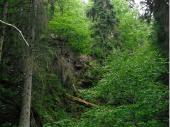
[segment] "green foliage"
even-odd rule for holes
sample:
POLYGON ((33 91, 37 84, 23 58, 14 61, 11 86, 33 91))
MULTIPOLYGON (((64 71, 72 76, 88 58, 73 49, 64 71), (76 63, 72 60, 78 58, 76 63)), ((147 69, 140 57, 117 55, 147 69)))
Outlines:
POLYGON ((111 50, 114 44, 112 44, 113 42, 114 36, 116 32, 115 29, 116 20, 115 15, 114 8, 110 0, 92 0, 93 3, 89 10, 87 14, 92 20, 93 21, 92 28, 93 32, 92 36, 95 40, 93 41, 95 42, 93 46, 94 50, 93 51, 93 55, 98 56, 96 57, 106 56, 106 52, 107 54, 109 50, 111 50))
POLYGON ((63 91, 60 81, 56 75, 57 74, 46 74, 44 78, 43 76, 43 82, 41 78, 37 78, 34 82, 35 82, 35 85, 33 91, 33 97, 34 95, 33 101, 33 105, 34 107, 41 117, 44 123, 49 122, 54 122, 52 121, 61 119, 67 115, 64 111, 64 109, 59 105, 62 105, 62 98, 59 97, 61 96, 63 91), (34 91, 35 90, 37 91, 34 91))
POLYGON ((57 125, 60 123, 62 127, 68 126, 69 127, 106 127, 122 127, 126 126, 133 127, 137 126, 142 127, 168 127, 167 117, 161 117, 162 115, 164 116, 167 114, 168 106, 168 88, 159 82, 158 79, 161 73, 165 71, 165 66, 164 68, 165 61, 150 44, 144 42, 144 44, 132 52, 126 51, 122 52, 119 50, 115 50, 112 55, 108 58, 106 66, 103 67, 103 77, 97 85, 97 86, 89 90, 85 90, 84 96, 87 100, 94 101, 94 99, 101 100, 104 106, 100 106, 93 109, 87 110, 77 121, 69 119, 65 124, 63 121, 58 121, 57 125))
POLYGON ((134 103, 137 101, 137 97, 141 95, 140 91, 146 92, 145 91, 145 90, 154 89, 153 91, 159 88, 160 83, 156 81, 159 77, 166 69, 164 65, 165 65, 165 60, 162 58, 160 56, 156 51, 147 44, 146 44, 138 49, 137 49, 133 52, 126 51, 126 52, 115 51, 108 59, 107 65, 103 67, 103 71, 101 71, 104 75, 96 87, 92 88, 90 92, 89 89, 86 94, 85 94, 88 99, 90 95, 93 97, 100 97, 104 100, 111 104, 118 105, 125 104, 134 103))
POLYGON ((113 0, 114 6, 115 4, 116 17, 118 20, 117 28, 118 30, 119 35, 119 39, 117 43, 121 46, 121 48, 127 49, 131 50, 134 49, 140 45, 141 44, 146 42, 144 41, 148 41, 151 36, 152 31, 151 30, 152 25, 148 25, 148 24, 139 20, 139 16, 137 13, 137 11, 132 8, 131 10, 128 6, 128 2, 124 0, 113 0))
POLYGON ((155 30, 155 33, 153 33, 155 39, 155 43, 157 42, 158 47, 162 50, 160 50, 168 59, 169 51, 169 28, 168 30, 169 24, 169 18, 168 20, 169 14, 169 1, 167 0, 143 0, 142 3, 145 8, 144 13, 141 17, 149 22, 153 21, 155 25, 153 29, 155 30))
POLYGON ((57 122, 49 123, 48 123, 43 126, 44 127, 75 127, 76 125, 76 123, 74 119, 64 119, 57 122))
POLYGON ((52 20, 50 21, 49 26, 52 31, 53 32, 57 34, 58 38, 60 38, 64 41, 68 41, 71 46, 75 51, 86 54, 90 53, 91 42, 90 35, 89 25, 90 23, 85 16, 84 8, 80 0, 72 1, 73 0, 69 0, 67 1, 63 1, 62 12, 59 5, 56 5, 55 14, 52 20))
MULTIPOLYGON (((93 20, 93 24, 86 18, 85 11, 86 8, 80 0, 57 0, 55 3, 55 9, 51 8, 54 13, 53 17, 49 22, 49 33, 40 37, 42 39, 38 43, 34 44, 33 54, 34 58, 34 62, 32 100, 32 106, 38 113, 45 127, 137 127, 166 127, 168 122, 167 111, 168 113, 168 88, 160 80, 161 74, 167 71, 165 67, 166 61, 159 53, 153 44, 153 40, 151 40, 152 24, 149 25, 139 20, 135 9, 129 9, 128 4, 125 0, 93 0, 93 4, 88 14, 93 20), (99 58, 102 56, 106 56, 101 65, 98 59, 89 63, 89 71, 83 70, 84 75, 83 76, 93 80, 93 85, 88 89, 78 89, 81 98, 82 98, 99 106, 92 108, 87 108, 69 101, 64 98, 63 93, 73 93, 70 88, 70 91, 66 90, 58 77, 56 68, 54 63, 57 54, 56 47, 50 41, 49 34, 55 35, 54 42, 61 41, 69 44, 76 53, 91 54, 99 58), (89 25, 93 25, 91 31, 89 25)), ((0 97, 0 108, 3 108, 0 112, 4 113, 14 103, 10 100, 15 100, 17 104, 20 103, 20 90, 22 82, 22 73, 20 68, 18 59, 21 57, 24 49, 22 47, 15 35, 14 37, 11 36, 8 42, 5 46, 7 55, 3 61, 2 65, 4 73, 1 78, 6 82, 0 88, 0 93, 3 93, 0 97)), ((29 24, 28 22, 36 23, 31 20, 26 21, 27 17, 26 12, 25 12, 20 24, 29 24)), ((3 127, 12 126, 10 123, 0 125, 3 127)), ((39 33, 40 28, 36 27, 37 29, 36 33, 39 33)), ((10 3, 14 4, 14 0, 10 0, 10 3)), ((72 62, 78 64, 77 60, 72 62)), ((78 76, 79 71, 75 72, 78 76)), ((18 17, 20 17, 20 13, 18 13, 18 17)))
POLYGON ((159 80, 161 74, 167 71, 165 66, 166 60, 160 55, 155 47, 154 47, 150 38, 151 32, 151 26, 149 26, 143 22, 139 21, 137 14, 134 10, 129 9, 126 2, 118 0, 114 0, 115 9, 117 14, 116 16, 119 21, 118 24, 119 35, 121 42, 121 49, 114 49, 111 55, 109 55, 104 67, 100 71, 101 79, 96 86, 90 89, 83 91, 83 97, 93 102, 95 98, 97 100, 94 102, 99 102, 105 105, 112 105, 113 107, 109 109, 109 107, 101 107, 98 109, 90 110, 83 115, 80 124, 77 126, 82 127, 88 126, 90 127, 94 126, 99 127, 103 126, 114 127, 132 126, 147 127, 163 127, 168 126, 167 118, 161 118, 161 115, 166 116, 168 108, 168 88, 163 84, 159 80))
POLYGON ((65 92, 62 86, 60 79, 59 79, 57 74, 53 68, 53 60, 55 59, 56 55, 55 49, 50 43, 46 36, 42 36, 41 43, 39 44, 38 45, 37 49, 39 49, 37 53, 36 51, 34 54, 34 72, 33 81, 34 83, 32 93, 33 98, 32 99, 32 104, 36 111, 37 111, 41 118, 43 123, 53 122, 57 120, 63 119, 68 117, 68 115, 65 111, 64 112, 65 108, 63 108, 62 97, 63 92, 65 92))
POLYGON ((142 113, 141 115, 141 109, 139 105, 128 105, 126 106, 122 106, 115 108, 107 106, 102 106, 92 109, 85 113, 83 115, 80 121, 81 122, 78 122, 76 127, 106 127, 104 126, 111 127, 136 127, 134 126, 143 127, 165 127, 168 125, 164 124, 161 120, 155 120, 151 118, 149 121, 148 118, 145 116, 149 113, 146 111, 144 111, 143 112, 144 108, 142 113), (143 116, 143 118, 140 117, 143 116))
POLYGON ((13 123, 5 123, 0 125, 2 126, 0 127, 16 127, 18 126, 11 124, 13 123))
MULTIPOLYGON (((157 54, 158 53, 147 46, 145 44, 142 48, 141 46, 140 49, 136 49, 136 51, 129 53, 128 51, 124 52, 119 52, 114 54, 109 58, 110 62, 106 65, 104 69, 108 70, 107 71, 104 78, 100 81, 99 86, 102 91, 101 95, 104 97, 107 97, 112 96, 114 99, 115 102, 117 97, 123 98, 124 96, 128 102, 128 98, 131 96, 133 97, 138 90, 146 89, 146 86, 152 84, 152 83, 156 85, 157 83, 153 82, 161 75, 161 73, 165 72, 165 66, 164 68, 165 61, 157 54), (109 94, 108 96, 106 95, 109 94)), ((123 103, 124 103, 122 99, 121 101, 123 103)))

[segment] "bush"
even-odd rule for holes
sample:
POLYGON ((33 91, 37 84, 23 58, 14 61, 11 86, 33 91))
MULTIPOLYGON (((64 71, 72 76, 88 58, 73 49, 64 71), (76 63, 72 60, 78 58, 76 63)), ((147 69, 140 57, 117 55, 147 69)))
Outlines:
POLYGON ((63 7, 63 12, 61 12, 59 8, 58 10, 56 5, 56 11, 55 12, 54 18, 50 21, 49 26, 51 31, 56 34, 58 35, 58 37, 62 38, 67 41, 68 41, 71 47, 76 51, 83 54, 88 54, 92 51, 90 51, 91 43, 91 37, 90 39, 91 31, 89 30, 89 26, 90 22, 87 19, 85 15, 84 8, 80 0, 73 1, 69 0, 64 2, 62 9, 63 7))
POLYGON ((120 44, 121 42, 121 48, 128 50, 126 49, 132 50, 136 48, 140 45, 147 41, 151 38, 152 30, 152 25, 150 24, 145 23, 144 21, 140 21, 138 11, 137 11, 133 8, 129 8, 129 6, 128 1, 122 0, 112 0, 113 2, 114 8, 115 6, 116 17, 118 21, 117 26, 118 33, 120 44))
MULTIPOLYGON (((159 119, 155 120, 152 117, 150 120, 147 118, 142 119, 141 117, 138 117, 139 115, 144 117, 148 114, 146 111, 141 114, 140 115, 141 111, 140 107, 138 104, 123 106, 122 106, 115 108, 107 106, 102 106, 92 109, 85 113, 83 115, 80 121, 78 122, 76 127, 114 127, 137 127, 135 126, 142 127, 164 127, 169 126, 160 120, 159 119)), ((143 108, 142 112, 144 110, 143 108)))
POLYGON ((165 65, 165 61, 158 53, 150 44, 145 43, 141 46, 132 52, 129 52, 128 50, 121 52, 120 50, 116 50, 108 59, 106 66, 103 67, 103 77, 94 88, 86 91, 82 94, 88 99, 91 100, 95 98, 98 100, 102 100, 105 104, 114 106, 110 109, 108 107, 91 110, 90 109, 84 117, 87 118, 82 120, 82 124, 79 127, 91 126, 102 127, 100 126, 115 127, 131 126, 148 127, 165 127, 167 123, 165 118, 161 119, 161 114, 167 115, 168 105, 168 88, 164 85, 159 82, 159 77, 162 73, 166 71, 165 65))
POLYGON ((159 56, 159 55, 156 51, 152 50, 148 44, 145 44, 144 46, 131 53, 126 52, 128 51, 122 52, 117 52, 111 56, 110 55, 109 61, 105 67, 104 69, 108 71, 105 75, 105 76, 99 83, 97 87, 98 90, 99 88, 100 94, 103 98, 108 100, 115 104, 123 103, 128 103, 129 99, 135 99, 135 97, 138 92, 139 91, 147 89, 147 87, 151 85, 149 84, 157 85, 158 83, 159 82, 155 82, 160 75, 166 70, 164 64, 165 64, 165 60, 159 56))

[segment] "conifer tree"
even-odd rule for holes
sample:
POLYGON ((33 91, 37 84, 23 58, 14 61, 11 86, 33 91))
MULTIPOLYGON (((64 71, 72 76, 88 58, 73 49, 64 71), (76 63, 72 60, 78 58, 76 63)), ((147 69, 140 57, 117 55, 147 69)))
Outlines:
POLYGON ((103 53, 110 49, 108 48, 111 48, 112 44, 110 44, 114 36, 115 30, 116 19, 115 15, 114 8, 110 0, 93 0, 93 4, 91 8, 90 9, 87 14, 89 18, 91 18, 93 22, 93 26, 92 27, 93 31, 94 31, 92 36, 96 39, 96 44, 94 46, 99 48, 103 50, 102 54, 103 53))

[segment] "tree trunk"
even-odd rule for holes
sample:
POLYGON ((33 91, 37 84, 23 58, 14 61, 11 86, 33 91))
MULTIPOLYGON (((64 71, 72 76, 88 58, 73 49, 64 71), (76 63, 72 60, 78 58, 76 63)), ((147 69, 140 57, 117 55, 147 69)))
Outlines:
MULTIPOLYGON (((30 127, 31 123, 30 117, 31 113, 31 98, 32 84, 33 62, 33 58, 32 51, 31 47, 26 47, 24 54, 27 57, 23 60, 24 68, 23 67, 25 76, 23 91, 22 102, 22 106, 20 116, 19 127, 30 127)), ((35 42, 35 27, 35 22, 34 20, 36 11, 35 7, 37 6, 36 0, 34 0, 30 3, 30 7, 29 18, 28 18, 30 26, 28 26, 29 30, 29 32, 28 37, 30 41, 29 41, 32 46, 35 42)))
MULTIPOLYGON (((1 34, 3 35, 0 35, 0 62, 2 58, 2 50, 4 41, 5 31, 5 27, 3 24, 2 29, 2 33, 1 34)), ((2 20, 5 21, 6 21, 8 8, 8 2, 5 0, 3 6, 3 11, 2 20)))
POLYGON ((35 47, 36 41, 37 41, 39 37, 39 33, 36 31, 40 30, 38 26, 39 25, 42 20, 41 19, 37 20, 37 17, 42 17, 40 16, 41 12, 40 9, 43 9, 39 6, 41 6, 42 0, 32 0, 30 4, 30 11, 28 15, 28 22, 29 22, 27 35, 30 41, 30 47, 27 47, 24 52, 24 55, 26 55, 26 59, 24 59, 24 69, 25 79, 23 92, 22 105, 20 116, 19 127, 30 127, 31 121, 30 122, 31 108, 31 100, 32 82, 33 64, 33 60, 32 49, 31 49, 34 45, 35 47), (37 26, 37 23, 40 23, 38 24, 37 26))
POLYGON ((26 59, 24 61, 24 69, 25 79, 23 92, 22 101, 22 106, 20 116, 19 127, 30 127, 30 117, 31 101, 31 97, 32 81, 32 56, 30 55, 28 55, 26 59))

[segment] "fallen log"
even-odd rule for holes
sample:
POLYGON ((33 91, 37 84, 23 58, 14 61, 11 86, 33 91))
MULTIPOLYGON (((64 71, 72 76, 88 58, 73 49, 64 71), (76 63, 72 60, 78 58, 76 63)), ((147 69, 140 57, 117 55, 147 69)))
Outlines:
POLYGON ((71 101, 76 102, 74 103, 78 103, 87 107, 96 107, 97 105, 89 102, 78 97, 73 96, 68 94, 65 94, 65 97, 71 101))

